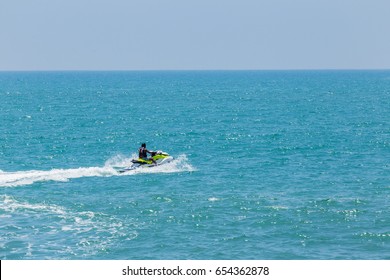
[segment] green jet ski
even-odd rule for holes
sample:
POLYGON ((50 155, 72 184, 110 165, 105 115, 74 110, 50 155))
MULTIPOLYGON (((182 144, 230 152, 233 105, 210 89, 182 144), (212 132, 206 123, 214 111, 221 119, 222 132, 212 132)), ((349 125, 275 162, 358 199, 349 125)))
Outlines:
POLYGON ((168 163, 172 161, 173 159, 174 158, 167 153, 162 151, 152 151, 151 154, 151 158, 153 159, 142 159, 140 158, 136 159, 132 159, 132 165, 118 171, 119 173, 123 173, 127 171, 129 171, 140 168, 149 167, 153 167, 168 163))

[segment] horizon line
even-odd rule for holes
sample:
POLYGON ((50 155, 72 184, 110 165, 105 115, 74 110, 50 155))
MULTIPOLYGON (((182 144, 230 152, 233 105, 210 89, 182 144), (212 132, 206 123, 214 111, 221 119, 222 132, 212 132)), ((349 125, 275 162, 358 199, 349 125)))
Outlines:
POLYGON ((215 68, 217 69, 14 69, 10 70, 0 69, 0 72, 192 72, 208 72, 237 71, 299 71, 389 71, 390 68, 291 68, 269 69, 221 69, 215 68))

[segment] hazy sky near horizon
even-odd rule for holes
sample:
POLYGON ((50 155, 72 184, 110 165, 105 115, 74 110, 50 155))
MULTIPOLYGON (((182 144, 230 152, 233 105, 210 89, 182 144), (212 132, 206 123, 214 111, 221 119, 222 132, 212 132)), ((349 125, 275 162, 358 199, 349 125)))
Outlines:
POLYGON ((169 70, 192 69, 201 70, 220 69, 390 69, 390 0, 175 0, 0 0, 0 70, 169 70))

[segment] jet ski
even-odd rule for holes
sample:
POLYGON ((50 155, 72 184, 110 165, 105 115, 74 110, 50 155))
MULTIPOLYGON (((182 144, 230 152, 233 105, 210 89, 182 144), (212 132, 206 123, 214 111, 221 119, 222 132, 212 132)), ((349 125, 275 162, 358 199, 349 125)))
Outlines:
POLYGON ((172 161, 173 159, 174 158, 167 153, 162 151, 151 151, 151 157, 152 159, 142 159, 140 158, 131 160, 132 164, 132 165, 118 171, 119 173, 123 173, 127 171, 129 171, 140 168, 149 168, 154 167, 168 163, 172 161), (151 161, 153 159, 155 162, 151 161))

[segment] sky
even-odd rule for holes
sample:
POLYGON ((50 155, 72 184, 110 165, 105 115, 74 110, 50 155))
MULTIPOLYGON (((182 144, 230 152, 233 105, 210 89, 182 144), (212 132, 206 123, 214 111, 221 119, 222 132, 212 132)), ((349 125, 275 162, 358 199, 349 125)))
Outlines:
POLYGON ((385 0, 0 0, 0 71, 27 70, 221 70, 332 69, 390 69, 390 0, 385 0))

